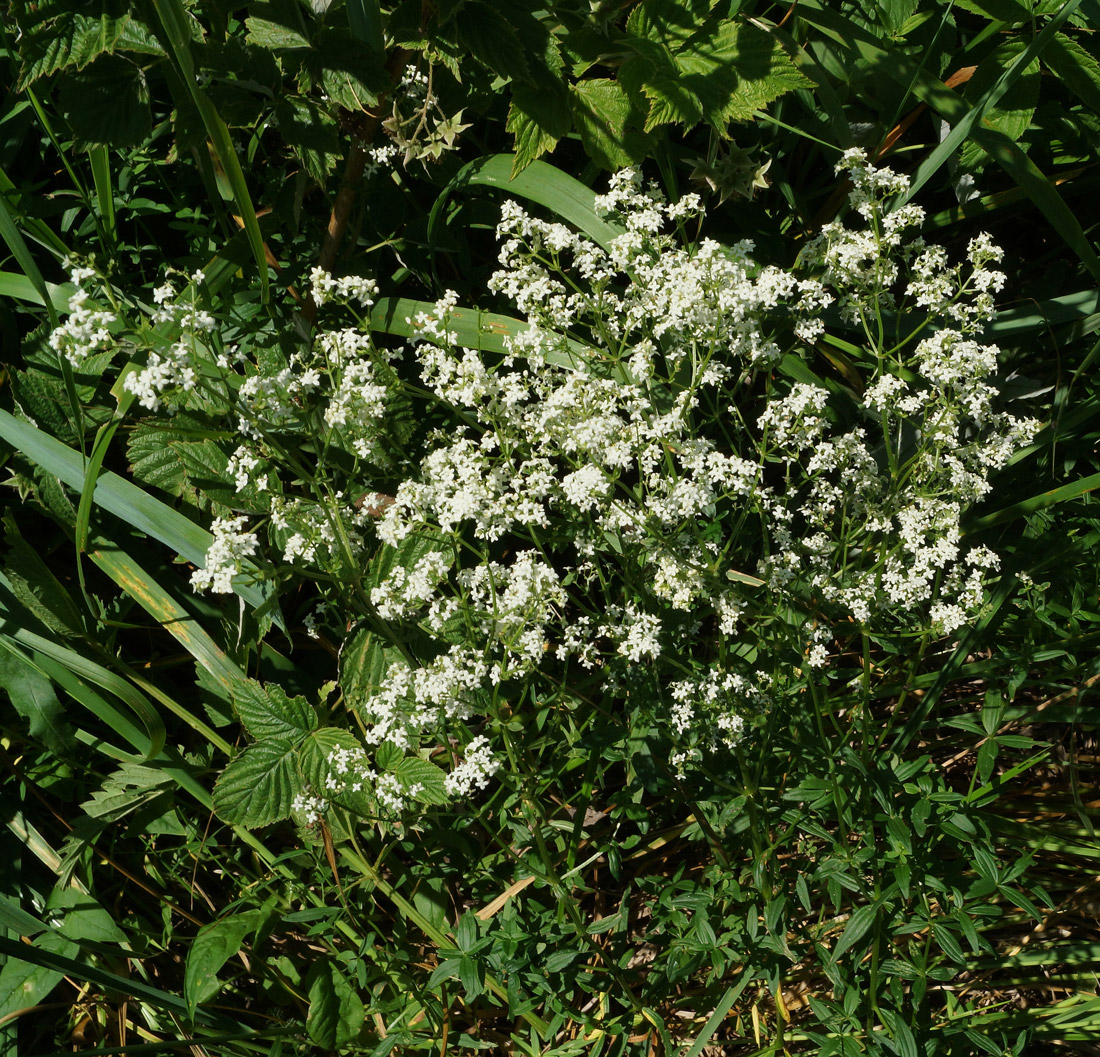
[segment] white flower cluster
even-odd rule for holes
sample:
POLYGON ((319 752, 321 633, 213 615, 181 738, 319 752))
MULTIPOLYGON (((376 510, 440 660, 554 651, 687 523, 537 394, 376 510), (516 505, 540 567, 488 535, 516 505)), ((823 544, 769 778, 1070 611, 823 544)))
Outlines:
POLYGON ((468 796, 475 787, 482 790, 487 787, 489 779, 500 768, 500 762, 492 756, 488 740, 485 736, 478 736, 473 739, 466 748, 464 761, 455 767, 444 781, 445 791, 452 796, 468 796))
POLYGON ((94 270, 84 266, 70 265, 70 279, 76 288, 68 302, 68 318, 52 331, 49 338, 49 346, 67 359, 73 367, 79 369, 87 358, 94 353, 107 350, 113 342, 109 328, 118 318, 110 311, 91 307, 89 303, 90 294, 83 284, 96 276, 94 270))
POLYGON ((191 585, 195 591, 210 590, 215 593, 231 593, 233 578, 241 572, 244 560, 256 552, 259 542, 254 534, 244 531, 247 519, 243 517, 216 518, 212 526, 214 539, 206 554, 204 567, 196 570, 191 577, 191 585))
POLYGON ((321 306, 332 300, 338 300, 342 303, 357 302, 364 310, 372 307, 379 291, 377 285, 371 278, 356 276, 347 276, 336 278, 320 267, 314 267, 310 273, 310 292, 312 299, 317 306, 321 306))

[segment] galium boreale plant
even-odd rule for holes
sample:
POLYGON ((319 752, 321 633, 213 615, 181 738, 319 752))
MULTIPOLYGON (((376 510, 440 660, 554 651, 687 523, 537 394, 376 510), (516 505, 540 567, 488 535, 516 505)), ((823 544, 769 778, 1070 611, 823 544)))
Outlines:
POLYGON ((192 580, 196 590, 227 591, 249 557, 277 580, 312 579, 319 600, 306 625, 344 644, 346 727, 326 763, 306 777, 293 807, 303 820, 317 820, 331 801, 367 816, 398 813, 418 797, 441 801, 484 786, 518 751, 502 718, 524 694, 552 695, 563 707, 645 715, 667 733, 669 769, 682 777, 698 764, 721 765, 773 704, 814 679, 828 680, 832 657, 873 633, 888 632, 923 641, 952 634, 980 610, 997 554, 962 542, 959 518, 990 489, 989 478, 1037 428, 998 407, 997 348, 980 340, 1001 283, 998 248, 979 235, 959 264, 912 233, 923 217, 918 206, 887 207, 906 179, 850 150, 837 167, 851 178, 856 224, 831 223, 805 248, 796 271, 755 263, 752 244, 689 243, 680 234, 701 209, 694 194, 670 204, 634 171, 619 172, 596 204, 626 230, 603 248, 561 223, 547 223, 506 202, 499 228, 501 266, 489 284, 529 321, 500 357, 461 347, 448 322, 457 302, 450 293, 416 319, 416 338, 404 348, 372 332, 365 315, 377 291, 371 279, 312 274, 312 292, 323 313, 316 337, 279 365, 207 339, 209 317, 160 288, 157 314, 178 314, 186 337, 125 381, 150 410, 224 405, 235 415, 239 440, 224 464, 239 499, 214 522, 215 544, 192 580), (858 361, 846 382, 822 381, 808 366, 830 318, 855 331, 858 361), (442 765, 406 782, 398 777, 399 760, 430 757, 442 765), (371 670, 370 679, 350 675, 353 654, 371 670), (327 312, 356 322, 336 327, 327 312))

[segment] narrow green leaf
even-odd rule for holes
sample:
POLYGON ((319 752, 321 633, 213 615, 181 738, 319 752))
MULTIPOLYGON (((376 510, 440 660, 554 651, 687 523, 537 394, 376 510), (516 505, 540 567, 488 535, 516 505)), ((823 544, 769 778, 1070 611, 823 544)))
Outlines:
POLYGON ((909 189, 898 199, 897 206, 908 203, 948 160, 974 130, 981 127, 980 123, 986 114, 1015 82, 1028 70, 1035 59, 1040 56, 1048 43, 1053 40, 1058 30, 1080 4, 1081 0, 1067 0, 1042 30, 964 117, 954 123, 952 129, 931 154, 919 166, 911 178, 909 189))
POLYGON ((623 227, 600 216, 595 209, 595 192, 574 178, 544 162, 534 162, 513 178, 514 155, 498 154, 476 160, 463 167, 441 194, 433 210, 433 215, 444 200, 457 188, 480 185, 496 187, 518 197, 536 202, 579 229, 605 250, 615 237, 624 233, 623 227))
POLYGON ((258 269, 261 286, 261 302, 267 304, 270 296, 268 269, 262 235, 240 162, 227 127, 209 98, 199 85, 191 50, 190 16, 180 0, 153 0, 153 5, 158 15, 181 79, 197 108, 227 178, 258 269))
MULTIPOLYGON (((191 563, 201 567, 213 539, 212 535, 148 493, 110 472, 104 472, 96 480, 94 502, 136 529, 163 543, 191 563)), ((85 481, 85 466, 81 456, 70 448, 28 423, 20 420, 5 411, 0 411, 0 438, 74 490, 82 491, 85 481)), ((273 589, 267 584, 234 583, 234 591, 256 609, 268 603, 273 589)), ((255 572, 255 567, 246 561, 244 578, 255 572)), ((281 615, 276 611, 276 625, 284 627, 281 615)))
POLYGON ((1076 498, 1100 488, 1100 473, 1097 473, 1021 501, 997 511, 975 519, 967 525, 968 532, 977 531, 1014 520, 1050 506, 1076 498))
POLYGON ((867 934, 875 923, 879 909, 878 903, 873 902, 859 907, 851 915, 842 934, 837 941, 831 953, 832 960, 835 964, 845 952, 857 945, 867 934))

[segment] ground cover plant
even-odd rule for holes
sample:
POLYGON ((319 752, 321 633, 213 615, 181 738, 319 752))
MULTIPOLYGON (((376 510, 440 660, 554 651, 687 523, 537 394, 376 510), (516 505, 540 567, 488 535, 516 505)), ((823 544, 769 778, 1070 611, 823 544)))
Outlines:
POLYGON ((1089 3, 769 4, 658 0, 627 3, 67 2, 6 5, 0 191, 4 552, 0 583, 5 846, 0 941, 0 1044, 10 1053, 903 1054, 1088 1052, 1096 1030, 1094 717, 1097 569, 1095 194, 1100 75, 1089 3))

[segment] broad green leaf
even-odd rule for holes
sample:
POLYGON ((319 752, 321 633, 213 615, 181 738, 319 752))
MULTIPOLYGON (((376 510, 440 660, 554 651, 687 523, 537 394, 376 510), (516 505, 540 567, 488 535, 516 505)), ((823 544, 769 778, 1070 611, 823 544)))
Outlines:
POLYGON ((573 121, 588 155, 603 169, 613 170, 639 162, 646 156, 652 144, 652 137, 642 131, 646 112, 637 106, 624 87, 616 81, 605 79, 586 79, 571 86, 573 121))
MULTIPOLYGON (((1039 94, 1039 59, 1033 59, 1000 97, 995 107, 987 106, 981 118, 981 127, 1001 133, 1015 142, 1027 131, 1033 117, 1039 94)), ((1028 43, 1021 39, 1010 39, 1003 43, 981 62, 964 90, 964 98, 972 105, 981 99, 997 81, 1001 75, 1026 49, 1028 43)), ((977 141, 969 139, 959 152, 959 162, 966 170, 982 166, 989 156, 977 141)))
POLYGON ((63 757, 75 746, 74 733, 50 680, 22 654, 15 645, 0 636, 0 685, 6 693, 11 706, 27 723, 30 737, 40 741, 49 752, 63 757))
POLYGON ((376 754, 376 764, 381 771, 394 771, 405 757, 404 751, 398 746, 392 742, 387 741, 382 743, 378 748, 376 754))
POLYGON ((316 729, 317 723, 316 710, 302 697, 288 697, 282 687, 274 684, 262 685, 252 679, 237 684, 233 691, 233 702, 243 723, 254 739, 283 739, 293 742, 299 741, 307 734, 316 729))
POLYGON ((448 802, 450 798, 445 791, 444 783, 445 775, 442 770, 430 762, 414 757, 406 757, 399 762, 394 771, 397 778, 406 789, 419 786, 414 796, 417 801, 427 804, 443 804, 448 802))
MULTIPOLYGON (((0 1017, 6 1017, 17 1012, 43 1003, 63 977, 63 972, 55 967, 47 966, 20 956, 13 957, 9 954, 0 972, 0 1017)), ((35 938, 35 945, 39 950, 72 959, 80 952, 77 944, 53 932, 35 938)))
POLYGON ((309 48, 310 40, 297 28, 282 25, 276 22, 257 17, 247 17, 245 21, 248 42, 263 48, 275 50, 309 48))
POLYGON ((1094 56, 1074 39, 1060 32, 1048 45, 1042 56, 1044 63, 1070 90, 1090 110, 1100 114, 1100 64, 1094 56))
POLYGON ((20 47, 21 68, 18 88, 22 91, 39 79, 61 69, 81 70, 99 55, 113 50, 132 19, 126 14, 116 17, 105 14, 98 17, 66 12, 57 18, 49 20, 23 40, 20 47))
POLYGON ((222 985, 216 976, 229 959, 239 952, 246 937, 259 926, 262 912, 257 909, 228 915, 201 928, 188 949, 184 975, 184 994, 190 1016, 194 1016, 195 1007, 215 997, 222 985))
POLYGON ((540 156, 553 150, 559 139, 568 133, 572 124, 568 91, 559 81, 557 90, 548 91, 542 86, 515 85, 509 110, 506 129, 515 135, 515 151, 511 174, 513 178, 540 156))
POLYGON ((286 142, 300 159, 313 179, 322 186, 336 167, 340 145, 335 121, 312 102, 297 96, 280 98, 275 107, 275 119, 286 142))
POLYGON ((732 97, 715 113, 708 112, 706 118, 720 129, 727 120, 750 120, 755 111, 764 109, 771 102, 790 91, 809 87, 811 82, 797 68, 774 35, 754 25, 746 23, 723 22, 712 38, 702 38, 695 53, 722 66, 728 63, 738 78, 732 97))
POLYGON ((320 1047, 326 1050, 334 1050, 356 1039, 364 1024, 365 1010, 362 1002, 347 979, 331 959, 323 959, 314 962, 307 977, 309 1008, 306 1025, 310 1038, 320 1047))
POLYGON ((391 663, 406 663, 396 648, 386 645, 377 632, 361 627, 348 641, 341 652, 340 663, 340 685, 345 696, 352 703, 368 698, 377 693, 391 663))
POLYGON ((459 41, 470 54, 500 76, 513 81, 525 81, 529 75, 529 66, 517 32, 507 19, 508 5, 497 5, 475 0, 469 0, 456 15, 455 24, 459 41))
POLYGON ((102 144, 114 147, 135 146, 147 140, 152 128, 149 94, 144 73, 140 66, 120 56, 104 54, 80 72, 67 72, 62 78, 58 95, 58 103, 77 136, 86 144, 102 144))
POLYGON ((121 944, 126 942, 126 934, 116 923, 113 916, 98 902, 90 896, 73 888, 53 889, 48 898, 43 916, 49 919, 60 917, 60 921, 55 927, 62 936, 77 943, 89 942, 107 944, 121 944))
POLYGON ((362 746, 356 737, 348 731, 333 727, 323 727, 310 733, 301 743, 298 750, 298 764, 303 780, 315 791, 324 794, 326 787, 326 780, 332 772, 332 768, 328 761, 330 754, 336 750, 353 751, 360 750, 362 746))
POLYGON ((252 828, 268 825, 289 816, 294 796, 300 791, 296 763, 296 744, 289 739, 271 739, 259 742, 247 748, 226 767, 215 784, 213 797, 216 813, 225 821, 252 828))
POLYGON ((127 442, 127 449, 133 474, 139 481, 175 496, 186 498, 193 504, 197 503, 199 493, 208 498, 231 505, 238 492, 227 472, 228 456, 216 442, 208 438, 196 437, 195 433, 179 429, 184 420, 178 417, 169 424, 142 422, 131 432, 127 442))

